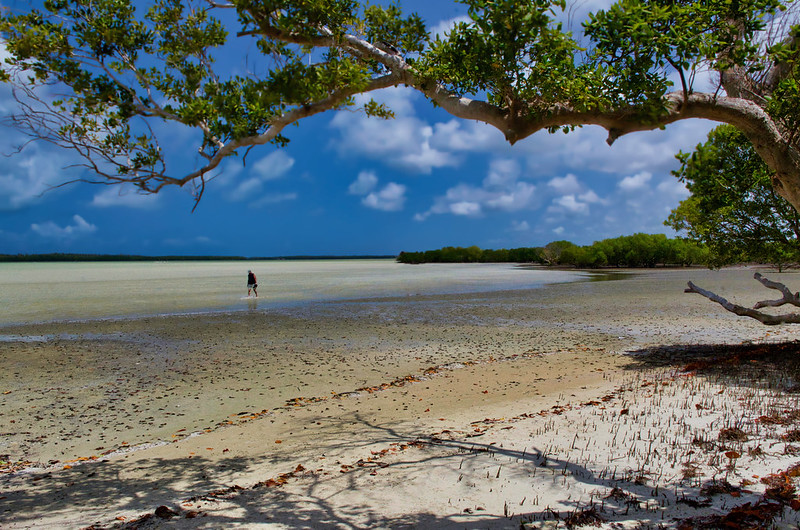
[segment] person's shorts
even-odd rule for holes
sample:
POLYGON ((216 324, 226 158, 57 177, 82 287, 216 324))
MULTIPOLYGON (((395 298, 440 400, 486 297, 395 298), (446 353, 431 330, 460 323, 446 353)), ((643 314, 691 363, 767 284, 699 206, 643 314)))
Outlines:
POLYGON ((249 284, 247 285, 248 289, 250 289, 257 288, 258 286, 257 282, 256 284, 249 284))

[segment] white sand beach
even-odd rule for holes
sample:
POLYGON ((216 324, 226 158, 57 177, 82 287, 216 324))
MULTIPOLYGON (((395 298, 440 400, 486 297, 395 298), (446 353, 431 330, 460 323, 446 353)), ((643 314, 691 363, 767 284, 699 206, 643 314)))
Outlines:
MULTIPOLYGON (((725 517, 756 518, 751 512, 770 514, 769 524, 796 529, 800 501, 794 489, 797 465, 800 375, 792 361, 800 328, 766 326, 733 316, 699 296, 682 293, 687 279, 746 305, 771 297, 746 269, 640 271, 624 280, 556 284, 533 290, 311 303, 267 311, 54 323, 4 328, 5 334, 26 339, 0 341, 4 374, 0 380, 3 470, 0 476, 0 528, 581 528, 716 528, 725 517), (738 354, 734 345, 765 345, 738 354)), ((796 288, 800 274, 767 274, 796 288)))

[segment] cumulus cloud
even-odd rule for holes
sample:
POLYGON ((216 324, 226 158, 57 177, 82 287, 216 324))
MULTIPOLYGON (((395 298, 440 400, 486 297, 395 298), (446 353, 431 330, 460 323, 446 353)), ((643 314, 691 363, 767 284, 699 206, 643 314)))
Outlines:
POLYGON ((253 177, 241 181, 233 190, 229 192, 227 196, 230 201, 241 201, 251 197, 261 191, 263 183, 258 177, 253 177))
POLYGON ((406 186, 391 182, 378 192, 371 192, 362 199, 362 204, 370 208, 385 211, 398 211, 402 210, 406 199, 405 195, 406 191, 406 186))
POLYGON ((276 150, 263 158, 257 162, 252 166, 251 173, 263 181, 278 179, 284 176, 295 164, 295 160, 282 150, 276 150))
MULTIPOLYGON (((360 113, 337 113, 331 121, 331 127, 340 134, 332 140, 332 144, 342 156, 360 155, 385 162, 391 165, 419 173, 428 174, 435 168, 456 166, 459 160, 451 153, 438 149, 432 145, 431 141, 434 135, 434 129, 424 121, 416 116, 412 102, 420 96, 411 88, 394 88, 382 90, 371 95, 374 100, 385 104, 395 112, 395 118, 390 120, 370 118, 360 113)), ((356 97, 357 106, 369 102, 370 96, 361 95, 356 97)))
POLYGON ((488 174, 484 179, 483 184, 486 189, 505 189, 513 187, 520 175, 520 170, 518 162, 512 159, 496 159, 490 162, 490 166, 488 174))
POLYGON ((606 205, 610 202, 606 199, 602 199, 594 190, 590 189, 581 182, 576 175, 570 173, 563 177, 555 177, 549 180, 547 184, 548 190, 556 194, 552 199, 546 211, 552 215, 586 215, 590 213, 590 205, 595 204, 606 205))
POLYGON ((602 215, 601 221, 589 227, 583 227, 583 232, 592 234, 593 239, 598 239, 636 232, 659 233, 673 233, 663 223, 672 209, 676 207, 680 201, 688 196, 689 192, 682 183, 672 176, 655 176, 646 171, 621 178, 617 182, 614 191, 602 201, 611 206, 597 213, 602 215))
POLYGON ((480 203, 469 201, 452 202, 448 207, 449 212, 458 215, 473 217, 479 216, 482 212, 480 203))
POLYGON ((589 213, 589 207, 587 203, 579 201, 574 194, 570 194, 561 196, 554 199, 549 211, 558 212, 566 212, 576 214, 582 214, 584 215, 589 213))
POLYGON ((0 157, 0 211, 15 211, 42 201, 46 193, 59 193, 57 186, 78 176, 62 169, 74 161, 67 157, 71 154, 51 149, 43 148, 39 145, 31 144, 26 150, 11 157, 5 158, 0 157))
POLYGON ((224 186, 236 184, 224 194, 227 200, 234 202, 250 200, 249 206, 256 207, 271 203, 270 198, 275 195, 267 195, 260 197, 267 182, 284 177, 295 164, 295 159, 282 150, 276 150, 261 159, 248 168, 245 179, 238 181, 234 179, 243 172, 240 167, 228 165, 223 172, 213 181, 224 186))
POLYGON ((68 239, 95 232, 98 228, 94 225, 89 223, 77 214, 72 217, 74 224, 61 227, 52 221, 48 221, 41 224, 35 223, 31 224, 31 230, 43 237, 55 239, 68 239))
POLYGON ((611 147, 606 142, 608 132, 598 126, 586 126, 568 134, 539 132, 515 145, 515 152, 526 155, 529 169, 538 173, 556 173, 567 171, 580 174, 589 171, 610 174, 630 174, 646 171, 654 173, 669 172, 677 166, 675 155, 680 151, 692 151, 697 144, 706 141, 708 132, 718 124, 705 120, 687 120, 673 124, 662 130, 640 132, 626 135, 616 140, 611 147))
POLYGON ((511 147, 496 128, 481 122, 452 119, 446 122, 436 123, 433 127, 433 133, 430 142, 433 147, 441 150, 458 152, 462 151, 471 152, 490 152, 494 153, 511 152, 511 147))
POLYGON ((625 177, 619 182, 618 187, 622 190, 628 192, 632 192, 640 190, 646 186, 652 178, 652 174, 648 172, 642 172, 635 175, 625 177))
POLYGON ((656 186, 656 190, 661 193, 677 198, 681 200, 689 196, 690 194, 684 183, 675 178, 668 178, 663 180, 656 186))
POLYGON ((530 230, 530 224, 526 221, 511 221, 511 230, 517 232, 525 232, 530 230))
POLYGON ((533 174, 545 175, 565 172, 579 174, 589 171, 608 174, 629 174, 645 171, 656 173, 672 171, 677 165, 675 155, 680 151, 692 151, 697 144, 706 141, 708 132, 718 124, 705 120, 687 120, 670 125, 664 130, 640 132, 621 137, 610 147, 606 142, 608 132, 599 126, 587 126, 566 134, 541 131, 510 146, 498 130, 484 123, 453 119, 448 121, 433 124, 433 133, 429 142, 432 149, 455 156, 467 153, 484 153, 496 156, 513 157, 526 160, 529 171, 533 174))
POLYGON ((536 186, 520 179, 521 171, 517 162, 509 159, 498 159, 491 162, 487 176, 483 179, 481 187, 466 183, 461 183, 447 190, 444 196, 435 198, 433 206, 426 212, 417 214, 414 218, 421 221, 433 214, 449 214, 470 217, 480 217, 489 212, 497 211, 506 212, 513 212, 533 207, 535 200, 536 186))
POLYGON ((369 208, 384 211, 399 211, 403 209, 406 198, 406 186, 392 182, 389 183, 380 190, 376 190, 379 180, 374 172, 365 170, 360 172, 356 180, 349 185, 348 190, 349 194, 362 196, 362 204, 369 208))
POLYGON ((365 195, 374 189, 378 183, 378 179, 374 172, 365 170, 360 172, 357 178, 358 179, 349 185, 348 193, 355 195, 365 195))
POLYGON ((485 206, 490 210, 498 210, 508 212, 518 211, 524 209, 532 204, 537 186, 524 182, 517 182, 488 198, 485 202, 485 206))
POLYGON ((577 178, 574 174, 568 174, 563 177, 554 177, 546 184, 557 193, 562 194, 573 194, 578 192, 581 190, 581 186, 577 178))
POLYGON ((125 207, 141 209, 152 209, 159 203, 159 195, 153 194, 146 194, 140 193, 131 187, 121 185, 107 188, 100 192, 94 195, 91 205, 102 208, 123 206, 125 207))
POLYGON ((578 197, 581 200, 587 203, 595 203, 604 204, 604 205, 609 203, 607 199, 603 199, 598 196, 594 191, 588 190, 587 192, 579 194, 578 197))

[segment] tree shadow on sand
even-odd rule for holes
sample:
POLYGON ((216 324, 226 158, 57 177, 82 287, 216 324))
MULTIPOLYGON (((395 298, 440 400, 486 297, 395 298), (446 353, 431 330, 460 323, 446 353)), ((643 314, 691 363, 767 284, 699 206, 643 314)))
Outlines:
MULTIPOLYGON (((544 448, 533 447, 522 451, 461 439, 446 439, 441 432, 422 439, 409 437, 388 424, 378 425, 361 418, 361 427, 381 435, 382 443, 402 447, 389 458, 364 459, 341 466, 344 470, 321 473, 311 470, 295 473, 285 482, 267 480, 246 488, 232 487, 200 494, 190 499, 166 499, 164 491, 147 500, 153 506, 166 503, 176 509, 175 517, 159 518, 151 512, 137 520, 118 524, 118 528, 220 528, 251 524, 274 524, 289 528, 332 529, 381 528, 449 529, 464 528, 520 528, 526 523, 535 528, 544 521, 556 521, 569 528, 622 518, 637 521, 639 528, 659 528, 676 522, 663 520, 661 508, 682 503, 702 510, 701 490, 708 489, 711 481, 661 490, 649 484, 645 476, 634 472, 604 476, 573 461, 554 457, 544 448), (466 488, 499 488, 505 480, 514 484, 547 482, 557 486, 568 479, 600 492, 591 502, 563 501, 560 507, 542 506, 532 498, 518 502, 523 493, 511 491, 499 497, 504 501, 503 514, 498 513, 497 507, 482 507, 454 497, 451 512, 443 515, 441 509, 435 514, 415 507, 417 499, 439 494, 431 485, 433 480, 455 483, 463 482, 466 488), (398 501, 404 509, 397 513, 398 501)), ((171 462, 152 462, 153 467, 159 469, 166 465, 180 468, 188 463, 182 459, 171 462)), ((115 478, 109 474, 106 479, 110 484, 115 478)), ((87 501, 94 493, 86 491, 87 501)))
MULTIPOLYGON (((291 528, 335 529, 350 528, 519 528, 521 523, 569 517, 569 513, 553 511, 549 507, 509 506, 506 514, 490 513, 487 508, 455 502, 451 513, 443 516, 415 508, 414 498, 399 499, 404 513, 388 515, 381 503, 391 503, 409 491, 394 491, 392 485, 380 481, 399 476, 424 499, 429 481, 435 477, 449 476, 455 483, 461 475, 488 485, 498 478, 487 476, 483 467, 502 465, 502 478, 513 477, 534 481, 566 476, 598 487, 617 488, 618 493, 601 501, 605 510, 641 512, 639 519, 656 518, 632 499, 649 491, 648 487, 599 477, 583 466, 548 455, 542 450, 515 451, 488 444, 443 439, 441 434, 420 439, 398 431, 388 424, 378 425, 361 418, 360 428, 371 432, 372 443, 399 448, 391 458, 348 462, 347 472, 316 473, 312 471, 294 474, 284 483, 268 476, 254 486, 241 487, 231 482, 223 483, 213 477, 220 474, 233 476, 261 463, 255 459, 230 458, 214 461, 201 457, 149 460, 138 463, 134 479, 123 461, 94 462, 65 469, 5 478, 0 499, 0 521, 20 526, 48 524, 62 527, 125 528, 221 528, 246 524, 279 524, 291 528), (140 516, 134 521, 113 523, 115 514, 133 512, 140 516), (156 507, 165 505, 178 514, 164 519, 153 514, 156 507), (79 524, 66 518, 78 507, 83 513, 79 524)), ((568 512, 578 513, 584 508, 576 503, 568 512)), ((359 445, 359 440, 342 440, 343 444, 359 445)))
POLYGON ((713 383, 740 387, 748 387, 800 394, 800 341, 787 341, 767 343, 721 344, 656 346, 634 351, 628 352, 631 362, 625 367, 632 370, 652 368, 671 368, 683 373, 694 372, 705 377, 713 383))
MULTIPOLYGON (((644 470, 630 469, 611 474, 582 464, 578 458, 555 456, 532 435, 531 446, 521 450, 481 442, 478 436, 443 432, 412 435, 390 423, 376 424, 357 414, 340 418, 331 430, 340 448, 357 449, 363 456, 357 461, 341 461, 341 469, 329 465, 325 471, 304 468, 284 481, 265 476, 254 479, 260 482, 238 485, 236 480, 259 466, 279 467, 283 462, 267 453, 259 457, 210 459, 201 456, 139 461, 133 475, 129 462, 121 459, 77 465, 72 468, 2 477, 0 484, 0 526, 39 524, 43 521, 58 526, 60 515, 74 514, 78 506, 84 511, 80 527, 98 521, 96 527, 147 528, 219 528, 251 524, 274 524, 292 528, 336 529, 359 528, 519 528, 523 524, 558 519, 565 527, 623 518, 637 521, 640 528, 657 528, 677 524, 663 518, 663 508, 683 504, 690 514, 703 515, 715 480, 681 481, 667 489, 654 487, 644 470), (454 494, 451 507, 431 509, 415 501, 445 494, 432 488, 433 479, 459 491, 509 487, 499 498, 503 506, 478 506, 454 494), (546 481, 552 488, 564 488, 567 481, 580 483, 585 490, 598 492, 589 500, 562 500, 559 506, 542 505, 523 489, 546 481), (166 519, 154 515, 155 508, 167 504, 177 515, 166 519), (136 521, 114 523, 114 516, 123 512, 140 516, 136 521), (393 447, 384 455, 374 447, 393 447)), ((749 345, 693 345, 651 348, 630 353, 629 370, 673 369, 697 372, 720 384, 800 392, 800 342, 749 345)), ((738 492, 737 503, 759 503, 759 496, 738 492)))

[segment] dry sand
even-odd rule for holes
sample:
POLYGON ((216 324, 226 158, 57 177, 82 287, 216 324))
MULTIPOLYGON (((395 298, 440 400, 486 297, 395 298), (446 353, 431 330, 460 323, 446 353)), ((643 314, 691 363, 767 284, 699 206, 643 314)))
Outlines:
MULTIPOLYGON (((700 372, 675 372, 687 363, 678 356, 698 344, 777 343, 798 338, 793 327, 771 328, 730 315, 699 296, 682 294, 687 279, 747 305, 771 295, 752 279, 752 270, 653 270, 618 281, 581 282, 527 291, 310 304, 295 308, 244 313, 53 324, 2 329, 3 334, 21 339, 1 341, 0 453, 8 464, 0 478, 0 525, 4 528, 114 526, 329 528, 515 528, 565 525, 570 514, 635 528, 680 526, 679 520, 729 512, 733 505, 759 502, 767 487, 759 479, 793 464, 792 420, 767 425, 754 419, 797 409, 797 395, 785 390, 795 384, 780 369, 760 378, 774 383, 763 388, 745 373, 734 383, 700 372), (723 482, 740 490, 723 495, 701 495, 702 488, 723 482), (747 438, 725 443, 718 434, 731 426, 742 430, 747 438), (675 362, 653 367, 652 358, 675 362)), ((779 516, 787 524, 798 520, 790 505, 779 516)), ((797 284, 800 276, 771 274, 770 278, 797 284)))

